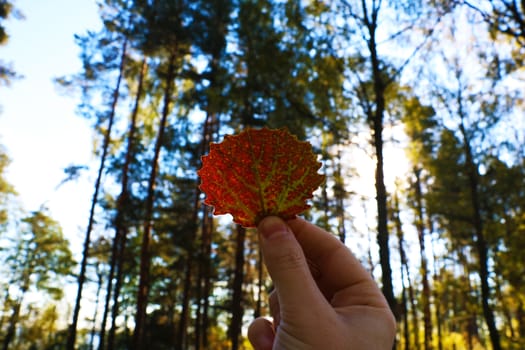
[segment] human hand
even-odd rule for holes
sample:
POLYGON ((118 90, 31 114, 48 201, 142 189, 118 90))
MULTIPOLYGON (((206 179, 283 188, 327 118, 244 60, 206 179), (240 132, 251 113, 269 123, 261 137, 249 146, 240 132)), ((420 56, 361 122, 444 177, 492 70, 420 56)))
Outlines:
POLYGON ((299 350, 314 349, 325 349, 380 350, 392 349, 396 326, 394 317, 382 293, 370 275, 348 249, 334 236, 307 221, 298 218, 285 222, 276 217, 267 217, 260 222, 258 229, 264 260, 275 287, 270 297, 270 310, 274 322, 262 317, 253 321, 248 330, 248 338, 256 350, 285 349, 299 350))

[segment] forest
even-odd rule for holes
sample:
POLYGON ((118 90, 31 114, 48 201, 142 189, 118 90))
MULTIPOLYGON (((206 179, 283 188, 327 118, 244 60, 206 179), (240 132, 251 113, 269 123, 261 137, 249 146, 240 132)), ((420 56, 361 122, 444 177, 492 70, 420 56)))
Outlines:
MULTIPOLYGON (((398 321, 395 349, 517 349, 525 349, 525 2, 513 0, 386 1, 376 0, 98 0, 102 28, 75 34, 82 70, 55 79, 58 91, 76 100, 78 117, 89 121, 93 131, 94 156, 97 160, 88 222, 77 223, 85 227, 80 257, 72 253, 68 235, 45 208, 29 213, 15 206, 16 190, 4 177, 11 159, 0 146, 0 341, 3 349, 252 349, 246 338, 246 327, 254 317, 268 314, 268 295, 273 286, 262 261, 256 231, 234 224, 229 216, 215 216, 204 201, 197 172, 211 144, 248 128, 284 128, 314 146, 325 179, 303 216, 346 243, 378 283, 398 321), (64 286, 72 285, 76 293, 72 304, 64 305, 64 286)), ((7 40, 3 24, 17 4, 0 0, 0 44, 7 40)), ((0 60, 0 89, 18 75, 13 66, 0 60)), ((68 177, 85 176, 86 165, 76 164, 63 170, 68 177)))

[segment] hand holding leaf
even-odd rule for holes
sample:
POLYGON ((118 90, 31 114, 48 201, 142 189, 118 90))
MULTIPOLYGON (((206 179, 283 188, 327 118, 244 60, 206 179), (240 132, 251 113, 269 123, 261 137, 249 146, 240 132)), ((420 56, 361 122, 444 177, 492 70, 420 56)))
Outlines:
POLYGON ((235 222, 245 227, 255 227, 262 218, 271 215, 280 216, 283 220, 291 219, 309 207, 305 201, 312 197, 312 193, 324 180, 324 176, 316 172, 322 166, 317 160, 310 144, 299 140, 285 129, 253 129, 249 128, 235 136, 227 135, 222 143, 212 144, 208 155, 202 158, 203 166, 197 173, 201 178, 200 188, 206 195, 205 204, 213 206, 215 215, 231 213, 235 222))

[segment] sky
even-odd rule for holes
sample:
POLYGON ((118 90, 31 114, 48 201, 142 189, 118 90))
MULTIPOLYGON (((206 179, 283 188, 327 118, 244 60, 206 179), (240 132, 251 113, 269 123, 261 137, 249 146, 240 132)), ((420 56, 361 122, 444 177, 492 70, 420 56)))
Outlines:
POLYGON ((76 98, 60 95, 53 82, 54 78, 78 72, 81 67, 78 55, 79 51, 74 41, 74 34, 84 34, 88 29, 95 30, 100 28, 96 2, 88 0, 13 0, 13 5, 24 15, 24 19, 11 19, 5 24, 10 37, 7 46, 0 46, 0 56, 3 61, 11 62, 22 79, 13 81, 10 87, 0 87, 0 143, 6 150, 12 162, 7 170, 7 179, 15 187, 23 208, 28 212, 39 209, 43 205, 48 207, 52 217, 62 225, 65 236, 73 243, 72 252, 80 252, 79 242, 86 227, 93 182, 91 176, 86 175, 76 182, 71 182, 56 188, 66 178, 62 169, 72 164, 89 164, 95 161, 92 152, 92 132, 88 121, 75 114, 76 98))

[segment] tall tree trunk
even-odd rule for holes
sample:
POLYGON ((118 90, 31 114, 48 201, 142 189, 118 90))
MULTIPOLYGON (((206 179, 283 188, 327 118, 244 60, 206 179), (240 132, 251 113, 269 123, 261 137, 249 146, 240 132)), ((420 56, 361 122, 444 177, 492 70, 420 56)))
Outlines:
MULTIPOLYGON (((195 328, 195 348, 198 350, 207 343, 208 335, 207 333, 209 324, 208 315, 209 299, 211 287, 210 275, 211 271, 211 236, 213 232, 213 216, 209 206, 202 205, 200 201, 201 190, 197 187, 195 206, 195 210, 198 210, 200 205, 202 218, 201 227, 200 252, 197 279, 197 304, 195 328)), ((214 136, 218 129, 218 119, 216 114, 208 105, 208 110, 203 128, 202 140, 200 154, 203 155, 208 153, 210 144, 214 141, 214 136)), ((212 76, 216 75, 217 69, 214 65, 212 68, 212 76)))
POLYGON ((403 236, 402 232, 398 226, 396 221, 396 228, 398 239, 399 251, 401 262, 400 269, 402 292, 402 310, 403 328, 404 350, 410 350, 410 333, 408 315, 408 305, 407 288, 405 284, 405 275, 406 257, 404 247, 403 236))
MULTIPOLYGON (((376 160, 375 182, 378 219, 378 227, 377 240, 379 248, 379 254, 382 273, 381 279, 382 283, 382 290, 394 315, 398 316, 397 303, 394 294, 392 279, 392 271, 390 261, 389 236, 387 220, 387 194, 384 180, 383 137, 382 139, 383 121, 383 109, 375 111, 373 118, 373 141, 375 150, 376 160)), ((382 104, 384 104, 383 98, 380 98, 382 104)))
MULTIPOLYGON (((500 301, 501 314, 503 314, 506 325, 504 323, 504 333, 508 334, 509 340, 514 341, 516 340, 516 332, 513 324, 513 320, 511 312, 505 297, 502 292, 505 289, 501 282, 501 279, 498 277, 495 277, 495 289, 496 299, 500 301)), ((495 274, 499 277, 499 274, 496 270, 495 274)))
MULTIPOLYGON (((401 263, 401 271, 403 277, 403 268, 405 272, 408 285, 408 301, 411 307, 404 310, 407 315, 410 309, 411 314, 412 328, 412 332, 414 340, 413 343, 413 349, 419 349, 420 342, 419 337, 419 321, 415 299, 413 283, 412 283, 408 260, 404 247, 404 240, 402 227, 402 223, 399 216, 399 207, 397 195, 394 195, 394 204, 392 216, 398 238, 401 263)), ((406 319, 406 327, 409 328, 408 319, 406 319)), ((406 339, 406 340, 410 346, 410 339, 406 339)))
POLYGON ((108 274, 108 278, 106 290, 105 301, 102 319, 100 328, 98 350, 104 350, 106 346, 105 338, 106 334, 106 324, 109 311, 110 307, 110 303, 112 294, 112 283, 114 276, 116 266, 117 253, 120 242, 120 238, 121 232, 116 231, 112 246, 111 252, 110 263, 109 261, 110 269, 108 274))
POLYGON ((103 281, 103 273, 100 269, 100 264, 97 264, 96 275, 97 273, 97 282, 98 280, 97 287, 93 316, 93 324, 91 332, 90 342, 89 345, 89 349, 92 350, 94 349, 94 342, 96 335, 96 328, 98 312, 100 300, 100 293, 102 289, 103 281))
POLYGON ((424 327, 424 349, 429 350, 432 346, 432 325, 430 305, 430 288, 428 278, 428 265, 425 247, 425 232, 424 225, 423 204, 421 178, 421 169, 414 169, 414 173, 416 181, 414 185, 415 186, 416 212, 416 227, 418 235, 420 250, 422 287, 423 287, 422 296, 423 317, 424 327))
MULTIPOLYGON (((204 293, 203 287, 204 281, 204 261, 206 258, 204 251, 205 247, 204 239, 207 234, 205 231, 207 229, 206 224, 206 218, 207 217, 203 216, 201 220, 201 237, 199 250, 197 275, 196 278, 196 298, 194 305, 195 311, 194 342, 195 350, 200 350, 201 346, 202 333, 202 325, 201 327, 202 318, 204 293)), ((202 214, 205 215, 205 210, 203 207, 202 214)))
MULTIPOLYGON (((187 253, 185 267, 181 311, 175 344, 175 350, 181 350, 186 349, 188 345, 187 334, 189 315, 190 303, 192 284, 192 276, 195 257, 193 250, 189 247, 187 253)), ((198 213, 201 206, 200 196, 201 192, 197 186, 194 201, 194 205, 192 222, 194 223, 194 228, 188 239, 191 245, 196 240, 197 236, 196 230, 197 230, 198 213)))
POLYGON ((177 52, 177 45, 174 45, 169 58, 166 77, 166 84, 163 102, 163 108, 155 145, 148 182, 148 187, 145 208, 145 214, 142 237, 141 247, 140 268, 135 320, 135 328, 132 343, 132 349, 139 350, 147 348, 145 343, 146 309, 148 302, 150 283, 150 271, 151 257, 150 246, 151 232, 153 224, 153 208, 157 175, 161 148, 164 141, 164 136, 171 103, 174 82, 177 52))
MULTIPOLYGON (((129 176, 129 169, 134 158, 136 138, 137 119, 143 94, 144 78, 148 67, 146 58, 143 58, 140 71, 134 105, 128 129, 126 154, 122 172, 121 192, 117 201, 117 212, 115 220, 115 241, 114 245, 117 249, 115 257, 115 261, 112 265, 116 265, 116 275, 112 311, 112 320, 108 338, 108 350, 113 350, 115 341, 116 326, 116 322, 119 312, 119 299, 122 283, 124 259, 127 242, 127 235, 129 230, 127 217, 130 209, 129 176)), ((111 294, 110 284, 108 281, 108 299, 111 294)))
POLYGON ((475 245, 478 255, 478 266, 481 285, 481 297, 483 313, 489 332, 490 339, 493 350, 501 350, 500 335, 495 323, 495 316, 489 303, 490 297, 490 287, 488 281, 489 276, 488 267, 488 247, 484 235, 484 231, 479 194, 479 174, 477 166, 474 161, 470 144, 462 118, 460 125, 460 130, 463 138, 467 169, 469 182, 471 203, 473 211, 473 222, 476 240, 475 245))
POLYGON ((257 292, 256 307, 254 311, 254 318, 257 318, 261 316, 262 312, 262 298, 263 292, 262 294, 263 284, 263 274, 264 268, 262 252, 260 245, 257 245, 257 271, 258 275, 257 286, 257 292))
POLYGON ((336 155, 334 159, 334 195, 336 203, 336 213, 338 221, 338 226, 337 230, 340 241, 344 244, 346 240, 345 215, 345 205, 344 200, 346 192, 344 178, 342 175, 342 168, 341 151, 339 148, 336 155))
POLYGON ((98 196, 108 151, 111 138, 111 133, 120 92, 120 87, 124 72, 128 40, 129 39, 125 38, 122 48, 120 60, 119 73, 113 94, 107 129, 104 135, 104 139, 102 147, 102 154, 100 158, 100 163, 97 176, 95 183, 95 187, 92 199, 89 217, 83 247, 81 266, 78 278, 78 287, 72 322, 69 329, 66 347, 67 350, 75 350, 76 335, 79 315, 80 311, 83 287, 86 277, 87 260, 89 256, 89 251, 91 239, 91 234, 95 219, 95 209, 98 202, 98 196))
POLYGON ((204 339, 207 339, 208 313, 210 286, 210 272, 211 238, 213 221, 209 206, 202 206, 202 216, 200 254, 197 282, 197 290, 195 332, 195 350, 201 349, 207 341, 204 339))
POLYGON ((241 332, 243 313, 243 289, 244 271, 245 251, 244 253, 246 230, 243 226, 237 225, 235 264, 233 287, 231 311, 232 315, 229 329, 231 342, 232 345, 231 350, 239 350, 239 337, 241 332))
MULTIPOLYGON (((438 350, 443 350, 443 340, 442 333, 443 323, 441 309, 441 295, 439 295, 436 286, 438 285, 442 285, 440 278, 438 274, 438 265, 437 263, 438 259, 433 248, 435 247, 434 241, 430 246, 431 250, 433 259, 433 281, 434 287, 432 290, 432 294, 434 302, 434 309, 435 319, 437 331, 437 338, 438 350)), ((429 213, 427 216, 427 226, 431 235, 434 231, 431 216, 429 213)))
POLYGON ((460 294, 452 298, 453 305, 460 304, 456 308, 455 314, 459 315, 459 320, 465 322, 464 331, 466 336, 467 350, 474 350, 474 340, 479 338, 479 333, 477 323, 477 306, 473 304, 469 297, 475 293, 469 277, 473 271, 470 270, 472 265, 467 256, 471 255, 469 250, 463 247, 457 250, 459 266, 463 269, 460 273, 461 288, 459 291, 460 294))
MULTIPOLYGON (((436 323, 437 333, 437 338, 438 350, 443 350, 443 337, 442 333, 443 323, 441 309, 441 302, 439 298, 438 292, 435 290, 433 290, 434 304, 434 311, 436 323)), ((438 278, 437 274, 435 274, 433 279, 434 283, 438 283, 438 278)))
POLYGON ((205 238, 204 247, 204 253, 206 257, 204 269, 203 274, 204 282, 203 293, 204 297, 202 309, 202 319, 201 323, 202 333, 202 337, 201 344, 203 349, 209 349, 209 301, 212 288, 211 273, 211 250, 212 236, 214 228, 212 215, 210 207, 205 207, 205 212, 207 219, 208 223, 207 228, 207 234, 205 238))
POLYGON ((407 288, 404 281, 404 266, 400 266, 401 280, 401 285, 402 289, 401 300, 402 304, 401 307, 402 313, 401 311, 403 330, 403 334, 404 350, 410 350, 410 335, 409 330, 408 311, 408 307, 407 288))
MULTIPOLYGON (((328 195, 328 186, 327 181, 323 181, 321 188, 321 194, 322 202, 321 200, 322 206, 323 214, 318 224, 327 231, 331 231, 329 224, 330 210, 329 212, 330 205, 328 195)), ((325 145, 323 145, 324 148, 322 152, 323 154, 322 162, 325 164, 328 164, 329 158, 328 152, 325 145)), ((324 166, 322 172, 326 180, 329 176, 327 166, 324 166)))
MULTIPOLYGON (((192 251, 188 251, 186 261, 181 310, 180 319, 177 332, 177 338, 175 344, 175 349, 179 349, 181 350, 187 348, 187 329, 189 314, 189 303, 191 291, 192 271, 195 257, 192 251)), ((219 126, 218 120, 215 114, 208 112, 204 121, 202 139, 200 154, 203 155, 208 151, 210 144, 213 140, 214 135, 217 131, 219 126)), ((196 232, 196 228, 198 224, 198 214, 201 209, 204 216, 208 209, 202 207, 201 198, 201 191, 196 183, 196 189, 193 206, 194 206, 192 220, 195 224, 195 229, 191 236, 188 239, 189 242, 193 242, 197 239, 196 232)), ((208 293, 210 288, 208 285, 208 293)), ((200 278, 197 282, 200 283, 200 278)), ((204 303, 207 305, 208 301, 204 303)))
POLYGON ((368 47, 370 54, 370 62, 372 69, 372 73, 374 97, 374 108, 368 110, 368 120, 372 127, 373 144, 376 158, 375 180, 378 228, 377 241, 379 248, 379 254, 382 273, 381 280, 383 293, 394 315, 398 318, 397 302, 394 295, 392 279, 392 271, 390 261, 389 236, 388 228, 387 193, 384 181, 383 133, 383 128, 385 105, 385 93, 387 86, 381 66, 381 63, 378 56, 376 40, 377 19, 379 8, 374 6, 371 14, 367 14, 367 6, 364 0, 362 5, 364 13, 363 19, 366 27, 369 34, 368 47))

